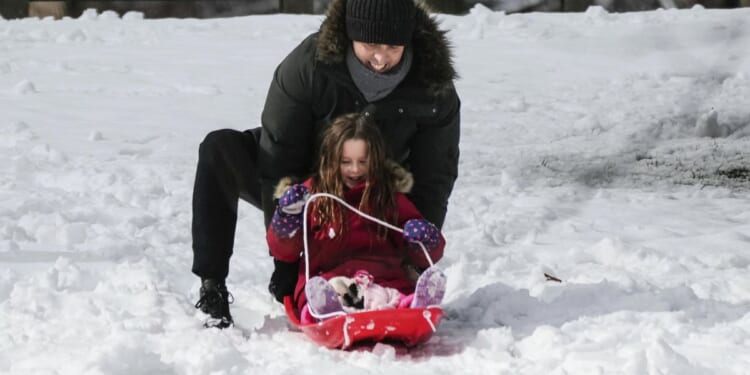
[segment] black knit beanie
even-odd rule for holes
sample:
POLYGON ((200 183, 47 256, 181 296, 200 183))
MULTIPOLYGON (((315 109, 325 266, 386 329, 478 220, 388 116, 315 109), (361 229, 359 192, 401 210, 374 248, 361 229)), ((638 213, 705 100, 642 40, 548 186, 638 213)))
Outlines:
POLYGON ((416 7, 413 0, 347 0, 346 9, 346 25, 347 35, 350 40, 368 43, 396 45, 410 45, 415 26, 416 7))

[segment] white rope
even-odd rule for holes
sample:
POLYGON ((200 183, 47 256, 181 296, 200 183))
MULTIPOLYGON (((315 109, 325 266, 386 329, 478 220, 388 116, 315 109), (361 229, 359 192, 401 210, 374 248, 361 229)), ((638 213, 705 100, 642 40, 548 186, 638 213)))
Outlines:
MULTIPOLYGON (((365 218, 400 233, 404 233, 402 229, 367 214, 352 206, 341 198, 328 193, 317 193, 309 196, 305 203, 303 211, 303 236, 304 250, 305 266, 306 284, 310 278, 309 259, 307 214, 310 203, 321 197, 331 198, 340 203, 350 210, 365 218)), ((347 314, 342 311, 319 315, 310 308, 309 310, 312 316, 318 319, 324 319, 347 314)), ((412 241, 420 246, 430 266, 435 266, 426 248, 422 242, 418 241, 412 241)))

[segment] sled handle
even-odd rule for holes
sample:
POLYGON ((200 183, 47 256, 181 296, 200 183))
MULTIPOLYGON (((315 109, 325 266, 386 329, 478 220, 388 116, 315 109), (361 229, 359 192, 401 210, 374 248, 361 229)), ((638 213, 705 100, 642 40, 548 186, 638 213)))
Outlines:
MULTIPOLYGON (((340 203, 350 210, 365 218, 378 224, 382 225, 399 233, 403 233, 403 230, 391 224, 367 214, 352 206, 339 197, 328 193, 316 193, 307 197, 303 211, 303 237, 304 249, 306 282, 308 282, 310 278, 309 264, 307 227, 308 209, 311 202, 318 198, 323 197, 331 198, 340 203)), ((418 241, 412 241, 420 246, 430 266, 435 266, 426 248, 422 242, 418 241)))

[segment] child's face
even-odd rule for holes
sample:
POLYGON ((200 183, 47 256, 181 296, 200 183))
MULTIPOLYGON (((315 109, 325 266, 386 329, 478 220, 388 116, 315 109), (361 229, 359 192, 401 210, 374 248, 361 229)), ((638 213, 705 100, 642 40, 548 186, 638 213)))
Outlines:
POLYGON ((340 169, 341 175, 345 185, 350 189, 363 182, 367 179, 368 169, 368 151, 366 141, 358 139, 352 139, 344 142, 343 145, 340 169))

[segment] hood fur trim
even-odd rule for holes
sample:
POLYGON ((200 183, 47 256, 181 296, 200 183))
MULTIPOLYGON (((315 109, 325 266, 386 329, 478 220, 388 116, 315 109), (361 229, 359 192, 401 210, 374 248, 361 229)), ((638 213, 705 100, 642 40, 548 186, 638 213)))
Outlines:
POLYGON ((296 183, 294 178, 290 177, 283 177, 276 186, 274 190, 273 197, 275 199, 280 199, 284 192, 290 187, 296 183))
POLYGON ((390 160, 386 160, 386 168, 390 170, 391 178, 394 183, 395 191, 405 194, 411 192, 414 182, 412 173, 408 171, 404 168, 394 161, 390 160))
MULTIPOLYGON (((397 163, 391 160, 386 160, 386 167, 390 173, 391 179, 394 184, 395 190, 398 192, 406 194, 410 192, 413 186, 414 182, 412 173, 408 171, 397 163)), ((299 181, 291 177, 283 177, 275 187, 273 196, 275 199, 279 199, 287 189, 299 181)))
MULTIPOLYGON (((412 44, 414 59, 411 70, 407 78, 415 80, 428 89, 431 94, 440 95, 452 89, 453 80, 458 77, 453 64, 450 44, 446 36, 446 32, 439 29, 437 21, 428 15, 427 11, 417 4, 416 23, 412 44)), ((317 61, 330 65, 343 63, 351 41, 347 38, 345 18, 347 0, 332 0, 328 8, 325 19, 321 25, 317 43, 317 61)))

